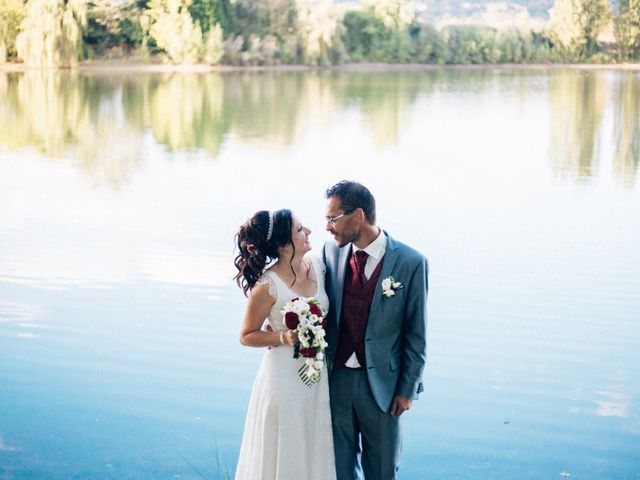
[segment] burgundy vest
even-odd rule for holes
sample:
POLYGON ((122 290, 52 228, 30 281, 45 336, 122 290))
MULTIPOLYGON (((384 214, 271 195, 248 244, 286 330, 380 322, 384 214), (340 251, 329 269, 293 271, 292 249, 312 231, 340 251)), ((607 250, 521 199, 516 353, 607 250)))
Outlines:
POLYGON ((339 337, 335 360, 335 367, 343 367, 354 351, 361 366, 365 367, 364 339, 369 315, 377 283, 382 267, 382 258, 371 276, 363 287, 358 277, 355 266, 355 258, 352 254, 345 276, 339 337))

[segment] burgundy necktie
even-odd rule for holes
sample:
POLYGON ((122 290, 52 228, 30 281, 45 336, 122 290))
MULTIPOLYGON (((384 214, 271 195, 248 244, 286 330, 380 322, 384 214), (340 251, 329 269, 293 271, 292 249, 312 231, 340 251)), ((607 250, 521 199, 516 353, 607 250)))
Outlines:
POLYGON ((368 256, 368 253, 363 250, 359 250, 354 253, 355 257, 355 261, 356 269, 360 281, 362 286, 366 285, 365 268, 368 256))

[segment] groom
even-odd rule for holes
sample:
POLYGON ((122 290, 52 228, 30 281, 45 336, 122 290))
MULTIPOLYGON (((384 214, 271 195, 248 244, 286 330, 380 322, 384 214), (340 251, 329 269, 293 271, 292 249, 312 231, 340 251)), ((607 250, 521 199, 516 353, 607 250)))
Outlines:
POLYGON ((366 187, 356 182, 342 181, 327 190, 327 229, 336 241, 324 245, 324 261, 327 267, 326 286, 330 301, 326 339, 329 344, 329 364, 333 365, 330 380, 330 392, 337 480, 355 480, 362 468, 366 480, 395 480, 400 458, 400 416, 411 408, 412 402, 423 389, 421 378, 426 359, 426 308, 428 284, 428 266, 426 258, 411 248, 397 241, 376 226, 375 199, 366 187))

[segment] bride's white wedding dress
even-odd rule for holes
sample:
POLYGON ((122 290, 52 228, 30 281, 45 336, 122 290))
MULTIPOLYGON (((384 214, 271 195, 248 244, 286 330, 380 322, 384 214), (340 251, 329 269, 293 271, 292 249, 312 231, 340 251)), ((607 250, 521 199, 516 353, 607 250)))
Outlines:
MULTIPOLYGON (((309 388, 305 385, 297 373, 303 362, 302 358, 293 359, 293 347, 285 345, 266 350, 254 383, 249 403, 235 480, 336 480, 330 408, 330 401, 326 366, 322 371, 320 381, 309 388)), ((281 310, 286 302, 298 296, 274 272, 266 271, 258 282, 268 284, 270 293, 276 300, 267 320, 274 331, 286 331, 281 310)), ((329 309, 329 301, 324 288, 324 266, 319 258, 311 258, 318 288, 316 296, 325 311, 329 309)))

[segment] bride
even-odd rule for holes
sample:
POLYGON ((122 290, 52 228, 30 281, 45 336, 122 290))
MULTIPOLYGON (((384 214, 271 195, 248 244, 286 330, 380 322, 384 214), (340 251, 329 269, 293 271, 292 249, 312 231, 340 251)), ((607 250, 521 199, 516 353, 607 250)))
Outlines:
POLYGON ((321 371, 320 381, 308 387, 297 372, 303 364, 303 358, 293 359, 293 347, 298 341, 296 332, 285 327, 281 310, 287 302, 297 297, 316 297, 325 312, 330 307, 324 287, 324 266, 319 258, 305 257, 311 248, 308 238, 311 232, 287 208, 273 212, 259 211, 240 228, 236 236, 239 253, 234 262, 238 270, 235 280, 249 298, 240 334, 240 342, 247 347, 267 347, 251 393, 235 480, 336 480, 327 373, 325 366, 321 371), (266 331, 262 329, 266 318, 268 324, 266 331))

